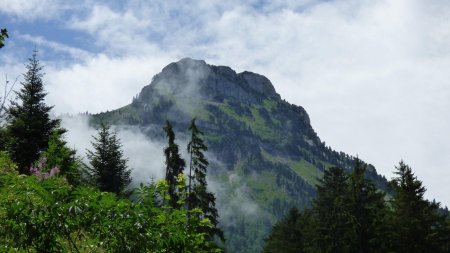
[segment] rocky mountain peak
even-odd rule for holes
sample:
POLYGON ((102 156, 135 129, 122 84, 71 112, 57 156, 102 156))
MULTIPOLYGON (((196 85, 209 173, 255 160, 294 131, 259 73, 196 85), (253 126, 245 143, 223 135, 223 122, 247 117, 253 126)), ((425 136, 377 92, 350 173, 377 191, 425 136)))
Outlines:
POLYGON ((246 81, 250 88, 260 93, 272 98, 281 99, 279 94, 276 91, 274 87, 268 78, 262 75, 257 74, 252 72, 244 71, 244 72, 237 74, 246 81))
POLYGON ((184 58, 176 62, 172 63, 163 68, 161 72, 154 77, 151 84, 152 88, 145 86, 140 95, 144 95, 154 89, 160 90, 165 94, 173 93, 174 95, 181 94, 185 96, 189 96, 193 94, 200 95, 206 99, 221 100, 225 99, 242 101, 252 103, 267 98, 280 99, 280 95, 276 91, 269 79, 262 75, 246 71, 238 73, 229 67, 210 65, 204 61, 190 58, 184 58))

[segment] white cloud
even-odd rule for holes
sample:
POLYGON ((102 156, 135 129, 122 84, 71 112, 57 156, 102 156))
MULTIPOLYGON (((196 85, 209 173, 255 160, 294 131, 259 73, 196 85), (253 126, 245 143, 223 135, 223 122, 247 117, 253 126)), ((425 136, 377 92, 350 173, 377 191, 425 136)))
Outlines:
POLYGON ((89 118, 86 116, 80 115, 78 116, 68 116, 62 117, 61 126, 68 130, 65 137, 69 147, 77 150, 77 153, 80 157, 85 158, 86 150, 92 148, 91 141, 93 141, 92 136, 96 135, 97 131, 89 126, 89 118))
POLYGON ((46 89, 49 93, 47 99, 49 104, 55 105, 55 112, 59 114, 67 112, 71 113, 84 112, 98 112, 115 109, 122 106, 129 104, 134 96, 139 93, 143 86, 148 85, 154 74, 166 64, 170 58, 162 56, 151 58, 141 57, 113 58, 102 54, 88 59, 84 62, 75 64, 69 67, 46 66, 48 84, 46 89))
POLYGON ((87 32, 95 37, 97 44, 105 47, 108 52, 115 55, 123 53, 128 55, 135 51, 142 52, 151 52, 157 50, 157 47, 145 40, 146 30, 149 30, 150 21, 145 19, 139 19, 139 17, 135 16, 133 11, 126 11, 123 13, 118 13, 104 5, 94 5, 90 13, 87 18, 75 18, 69 22, 71 28, 87 32))
POLYGON ((33 21, 37 19, 42 19, 47 20, 55 18, 63 7, 59 1, 53 0, 0 0, 0 12, 10 15, 15 18, 21 20, 29 21, 33 21))
POLYGON ((220 221, 228 226, 234 226, 236 221, 236 213, 238 213, 248 221, 252 221, 257 217, 261 217, 262 214, 266 215, 262 208, 250 198, 249 193, 251 191, 245 182, 242 177, 233 172, 226 172, 222 171, 220 177, 222 181, 216 181, 213 176, 208 178, 208 188, 214 193, 217 198, 217 205, 220 215, 220 221))
POLYGON ((118 128, 117 132, 122 144, 123 144, 124 156, 129 158, 129 167, 133 169, 131 175, 136 186, 141 182, 145 183, 150 181, 152 179, 163 179, 165 174, 165 159, 163 151, 166 143, 161 143, 156 141, 152 141, 137 128, 118 128))
POLYGON ((52 41, 50 41, 41 36, 32 36, 28 34, 17 34, 17 37, 22 40, 34 43, 36 46, 49 48, 54 51, 68 54, 73 58, 71 59, 80 60, 88 59, 93 56, 92 54, 84 50, 74 47, 68 46, 64 44, 52 41))
MULTIPOLYGON (((163 152, 164 144, 149 139, 137 128, 129 128, 119 127, 111 130, 116 132, 120 140, 124 154, 124 158, 130 159, 127 164, 132 170, 131 174, 133 181, 133 185, 136 186, 141 182, 148 182, 152 179, 160 179, 164 177, 164 156, 163 152)), ((94 151, 91 142, 94 141, 93 137, 98 135, 97 130, 89 126, 89 117, 81 115, 75 116, 66 116, 62 118, 62 126, 68 130, 66 137, 69 146, 76 149, 79 156, 89 165, 88 161, 85 155, 87 150, 94 151)))

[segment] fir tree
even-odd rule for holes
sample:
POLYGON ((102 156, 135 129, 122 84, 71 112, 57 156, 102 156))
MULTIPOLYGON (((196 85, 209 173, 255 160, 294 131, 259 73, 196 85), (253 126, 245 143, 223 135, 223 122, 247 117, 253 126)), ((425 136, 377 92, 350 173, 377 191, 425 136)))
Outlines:
POLYGON ((204 217, 209 219, 213 226, 209 231, 205 231, 211 236, 217 235, 223 242, 224 238, 223 231, 217 228, 218 222, 218 212, 215 206, 215 195, 207 190, 207 183, 206 179, 207 169, 209 163, 203 153, 207 151, 207 147, 201 137, 203 134, 197 127, 195 123, 195 118, 193 118, 188 129, 191 133, 191 139, 187 146, 187 150, 190 155, 189 177, 188 194, 188 209, 199 208, 203 211, 204 217))
POLYGON ((94 151, 87 150, 87 156, 90 162, 91 167, 90 169, 90 175, 93 177, 93 181, 101 191, 111 192, 120 195, 126 194, 124 191, 131 181, 130 175, 131 171, 128 167, 127 162, 129 160, 123 157, 122 145, 119 140, 116 133, 110 131, 109 126, 102 124, 100 129, 99 129, 97 137, 93 136, 95 142, 91 142, 94 149, 94 151))
POLYGON ((340 168, 334 167, 325 170, 321 184, 317 186, 317 196, 313 204, 315 229, 314 236, 314 245, 317 249, 316 252, 329 253, 349 252, 350 244, 352 237, 351 223, 352 217, 349 211, 349 205, 346 198, 348 190, 348 175, 340 168))
POLYGON ((4 45, 4 40, 9 37, 8 34, 8 33, 6 28, 2 28, 1 30, 0 28, 0 47, 1 49, 4 45))
POLYGON ((166 161, 165 160, 166 166, 166 173, 165 178, 169 186, 168 191, 170 198, 170 205, 175 208, 179 208, 178 200, 180 199, 179 192, 183 191, 183 189, 177 189, 177 178, 179 174, 183 173, 185 166, 185 161, 181 157, 179 153, 179 148, 175 141, 175 134, 173 130, 172 126, 169 121, 166 121, 166 125, 164 128, 164 130, 168 139, 168 146, 164 150, 166 161))
POLYGON ((0 126, 0 151, 3 151, 7 149, 7 142, 8 138, 6 130, 1 124, 0 126))
POLYGON ((37 58, 35 50, 26 67, 28 71, 24 75, 24 80, 22 83, 22 88, 16 94, 19 101, 13 101, 11 106, 8 111, 9 115, 9 123, 7 127, 7 133, 9 137, 8 148, 12 159, 18 166, 19 172, 23 174, 29 174, 29 168, 33 162, 37 160, 42 152, 47 149, 48 141, 51 133, 55 126, 59 125, 59 120, 53 120, 49 118, 49 113, 52 108, 44 103, 44 99, 46 95, 42 78, 44 74, 42 72, 43 68, 37 58))
POLYGON ((423 198, 426 190, 422 183, 414 174, 409 166, 401 161, 395 173, 397 176, 390 181, 390 185, 396 193, 391 201, 393 212, 391 217, 393 246, 395 252, 423 253, 428 252, 449 252, 449 239, 448 234, 450 234, 446 222, 446 217, 439 213, 439 204, 435 202, 430 202, 423 198))
POLYGON ((335 167, 326 170, 317 191, 317 197, 314 201, 312 209, 300 214, 293 211, 274 227, 273 231, 266 244, 263 252, 322 252, 337 253, 404 252, 421 253, 430 252, 437 253, 450 252, 450 221, 448 216, 440 207, 439 203, 427 201, 423 197, 425 189, 408 166, 401 162, 396 172, 397 176, 390 183, 394 193, 389 206, 385 199, 385 194, 376 189, 373 183, 365 178, 367 166, 357 158, 355 168, 349 176, 342 169, 335 167))
POLYGON ((75 185, 80 184, 81 176, 79 169, 80 164, 78 159, 76 157, 76 150, 67 147, 67 143, 64 139, 65 129, 58 127, 53 130, 48 143, 48 149, 42 154, 42 159, 46 159, 46 169, 49 170, 55 167, 59 167, 61 175, 65 176, 70 184, 75 185))
POLYGON ((386 252, 386 245, 385 238, 386 227, 384 224, 386 210, 384 198, 385 194, 377 190, 373 183, 365 178, 365 173, 368 166, 356 157, 354 170, 352 172, 349 177, 348 201, 347 201, 352 218, 351 221, 353 233, 353 238, 351 241, 351 252, 359 253, 382 252, 386 252))
POLYGON ((273 231, 266 241, 263 252, 266 253, 300 253, 305 252, 303 228, 305 223, 303 215, 297 208, 291 208, 286 216, 273 227, 273 231))

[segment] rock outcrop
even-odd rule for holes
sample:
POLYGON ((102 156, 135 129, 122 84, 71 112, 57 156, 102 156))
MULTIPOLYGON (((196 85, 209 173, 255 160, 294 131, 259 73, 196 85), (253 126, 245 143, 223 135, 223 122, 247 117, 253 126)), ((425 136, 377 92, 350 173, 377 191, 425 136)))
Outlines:
POLYGON ((142 101, 149 97, 149 94, 156 90, 164 94, 170 93, 177 95, 182 94, 184 97, 201 95, 202 98, 206 98, 222 102, 223 99, 235 100, 246 103, 255 103, 263 99, 268 98, 280 99, 280 95, 276 93, 275 89, 269 79, 264 76, 254 73, 245 71, 239 74, 227 66, 218 66, 208 65, 204 60, 195 60, 188 57, 164 67, 162 72, 156 75, 150 85, 143 88, 140 96, 142 101))

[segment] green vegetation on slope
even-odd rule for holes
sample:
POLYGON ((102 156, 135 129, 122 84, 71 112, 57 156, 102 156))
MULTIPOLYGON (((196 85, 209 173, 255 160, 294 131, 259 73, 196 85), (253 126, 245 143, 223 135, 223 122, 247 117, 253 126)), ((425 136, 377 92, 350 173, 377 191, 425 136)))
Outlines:
POLYGON ((322 178, 323 173, 315 166, 305 160, 295 161, 287 158, 279 157, 274 156, 265 151, 262 151, 262 156, 272 162, 279 162, 287 165, 295 171, 295 172, 309 183, 314 186, 318 184, 319 183, 319 179, 322 178))
POLYGON ((94 125, 98 126, 102 123, 110 125, 114 123, 120 122, 122 124, 129 124, 131 125, 136 124, 140 122, 140 118, 138 112, 137 113, 135 106, 134 108, 131 104, 129 105, 128 105, 112 111, 98 114, 97 117, 93 118, 91 123, 94 125))
POLYGON ((267 119, 261 116, 260 111, 264 107, 249 106, 241 103, 239 107, 240 111, 236 111, 234 107, 225 101, 225 103, 220 104, 219 108, 225 113, 236 120, 243 123, 250 128, 253 133, 260 137, 264 140, 274 141, 281 138, 278 132, 269 127, 274 122, 268 122, 267 119))

